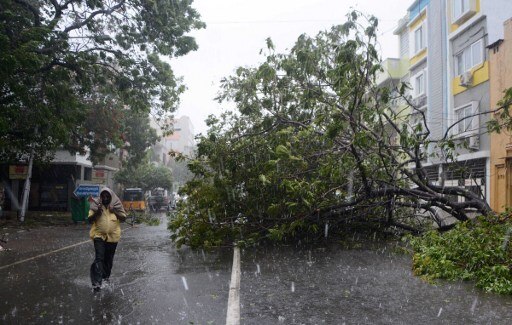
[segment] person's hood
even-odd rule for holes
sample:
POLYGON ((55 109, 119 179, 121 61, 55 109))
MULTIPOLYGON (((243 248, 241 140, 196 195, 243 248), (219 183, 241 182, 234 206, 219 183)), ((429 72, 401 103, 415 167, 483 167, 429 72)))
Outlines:
POLYGON ((93 199, 93 200, 90 204, 90 209, 95 212, 101 207, 101 199, 100 197, 102 192, 108 192, 112 198, 109 207, 111 207, 114 213, 118 214, 125 215, 126 213, 123 206, 121 201, 117 195, 109 188, 107 187, 103 187, 100 192, 100 196, 93 199))

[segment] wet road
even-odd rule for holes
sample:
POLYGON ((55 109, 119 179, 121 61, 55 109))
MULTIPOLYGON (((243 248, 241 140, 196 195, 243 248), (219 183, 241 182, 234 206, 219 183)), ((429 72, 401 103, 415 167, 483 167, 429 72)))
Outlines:
MULTIPOLYGON (((87 239, 88 227, 84 225, 38 229, 9 235, 8 247, 11 251, 0 253, 0 270, 2 277, 0 284, 0 324, 225 324, 232 258, 232 249, 220 249, 212 252, 194 251, 184 248, 177 250, 171 245, 164 221, 159 227, 139 226, 125 230, 116 254, 112 276, 112 285, 99 294, 91 293, 88 271, 93 258, 93 246, 87 239), (25 259, 30 260, 14 265, 6 266, 25 259), (48 254, 64 247, 69 248, 48 254)), ((241 264, 242 270, 240 300, 241 324, 512 324, 512 298, 486 294, 465 283, 430 285, 411 275, 409 257, 392 253, 391 249, 384 247, 377 249, 344 249, 338 246, 308 249, 293 247, 246 249, 241 251, 241 264)))
POLYGON ((175 250, 169 240, 169 235, 164 222, 159 226, 138 226, 124 230, 116 253, 111 278, 113 283, 98 294, 92 293, 89 277, 89 267, 94 257, 94 249, 88 238, 88 226, 82 225, 69 227, 40 229, 9 236, 7 247, 12 251, 0 253, 0 268, 13 262, 73 244, 87 241, 86 243, 2 269, 0 309, 0 323, 5 324, 201 324, 223 324, 225 320, 231 265, 231 250, 219 250, 205 254, 187 249, 175 250))
POLYGON ((393 248, 343 250, 339 245, 312 249, 301 249, 294 247, 286 247, 254 250, 244 252, 242 259, 242 279, 241 284, 242 324, 512 324, 512 297, 486 294, 467 283, 441 283, 437 285, 427 284, 410 273, 410 257, 393 253, 393 248))

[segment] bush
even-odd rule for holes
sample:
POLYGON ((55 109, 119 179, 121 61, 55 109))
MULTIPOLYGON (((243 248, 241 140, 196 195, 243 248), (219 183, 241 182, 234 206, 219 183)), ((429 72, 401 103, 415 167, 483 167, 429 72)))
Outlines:
POLYGON ((508 213, 497 216, 481 217, 474 220, 461 223, 449 232, 443 233, 436 231, 431 231, 420 237, 406 237, 413 249, 413 268, 414 274, 430 281, 436 279, 461 280, 470 280, 475 282, 476 286, 486 291, 504 294, 512 294, 512 251, 510 243, 510 236, 512 232, 512 222, 508 213))

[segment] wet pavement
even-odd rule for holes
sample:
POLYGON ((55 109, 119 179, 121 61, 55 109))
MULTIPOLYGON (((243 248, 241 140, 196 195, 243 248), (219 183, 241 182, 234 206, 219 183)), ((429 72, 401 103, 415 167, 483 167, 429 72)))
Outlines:
POLYGON ((14 262, 78 243, 85 243, 1 269, 2 279, 0 286, 0 323, 7 324, 223 324, 225 320, 231 265, 231 250, 219 250, 208 253, 186 249, 176 250, 171 244, 165 222, 158 226, 138 225, 132 228, 128 226, 124 231, 116 252, 111 278, 111 284, 99 293, 92 293, 89 277, 89 269, 94 257, 93 245, 88 238, 88 225, 39 229, 8 235, 9 242, 3 246, 10 251, 0 253, 0 268, 14 262))
POLYGON ((512 297, 488 294, 476 289, 470 283, 456 283, 446 282, 435 285, 429 284, 412 275, 410 267, 411 261, 409 256, 393 253, 394 249, 387 246, 376 249, 342 249, 338 244, 327 247, 304 249, 293 247, 270 248, 247 251, 242 254, 241 309, 241 324, 512 324, 512 297))
MULTIPOLYGON (((163 214, 161 226, 138 226, 125 229, 115 257, 111 284, 97 295, 91 291, 88 271, 93 259, 93 245, 88 239, 88 225, 46 228, 10 233, 5 247, 11 249, 0 253, 0 270, 2 277, 0 284, 0 324, 225 324, 233 250, 226 248, 208 252, 185 249, 176 250, 169 240, 163 214)), ((410 269, 410 257, 394 253, 388 245, 373 249, 344 249, 338 244, 318 248, 274 247, 241 250, 241 324, 512 324, 512 297, 483 293, 467 283, 443 283, 431 285, 412 275, 410 269)))

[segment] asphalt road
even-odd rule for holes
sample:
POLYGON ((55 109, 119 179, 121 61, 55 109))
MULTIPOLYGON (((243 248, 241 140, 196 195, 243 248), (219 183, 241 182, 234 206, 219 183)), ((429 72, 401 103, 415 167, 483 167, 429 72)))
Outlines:
MULTIPOLYGON (((225 324, 226 319, 233 252, 231 248, 219 249, 209 252, 191 250, 187 248, 176 250, 170 241, 166 225, 163 221, 160 226, 139 226, 125 229, 115 257, 111 285, 98 294, 92 293, 89 277, 89 267, 92 262, 94 250, 88 236, 88 225, 46 228, 8 234, 8 243, 4 245, 9 251, 0 252, 0 324, 225 324)), ((336 243, 319 247, 270 247, 241 250, 240 324, 508 324, 512 324, 512 297, 487 294, 476 289, 469 283, 447 283, 429 284, 410 274, 410 256, 396 254, 390 246, 378 244, 373 249, 360 247, 347 249, 336 243)))
POLYGON ((99 293, 92 293, 89 277, 89 269, 94 257, 93 243, 88 239, 88 226, 84 225, 38 229, 9 235, 9 242, 3 246, 11 250, 0 254, 0 271, 3 275, 0 287, 0 322, 4 324, 212 324, 223 324, 225 320, 231 265, 232 250, 226 249, 207 253, 186 249, 176 250, 169 240, 169 235, 164 222, 159 226, 143 226, 128 227, 124 230, 115 256, 110 285, 99 293))

